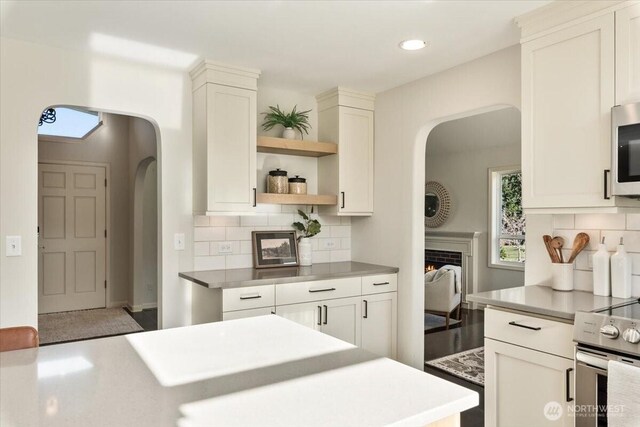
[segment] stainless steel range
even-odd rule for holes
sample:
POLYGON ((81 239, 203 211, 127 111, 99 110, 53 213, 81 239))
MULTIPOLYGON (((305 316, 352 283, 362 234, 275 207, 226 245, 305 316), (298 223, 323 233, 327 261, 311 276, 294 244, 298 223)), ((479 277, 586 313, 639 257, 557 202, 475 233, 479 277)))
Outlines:
POLYGON ((634 301, 595 312, 577 312, 574 325, 574 340, 577 344, 576 349, 576 380, 575 389, 576 427, 591 426, 608 426, 607 403, 607 376, 608 362, 612 360, 640 367, 640 301, 634 301))

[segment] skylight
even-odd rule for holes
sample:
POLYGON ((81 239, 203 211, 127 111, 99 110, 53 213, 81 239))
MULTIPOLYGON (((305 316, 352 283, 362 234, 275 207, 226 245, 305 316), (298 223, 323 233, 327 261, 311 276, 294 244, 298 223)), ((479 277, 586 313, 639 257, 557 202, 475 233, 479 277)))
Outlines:
POLYGON ((55 121, 51 123, 44 122, 38 129, 38 135, 68 138, 83 139, 101 124, 99 113, 90 111, 79 110, 67 107, 55 107, 55 121))

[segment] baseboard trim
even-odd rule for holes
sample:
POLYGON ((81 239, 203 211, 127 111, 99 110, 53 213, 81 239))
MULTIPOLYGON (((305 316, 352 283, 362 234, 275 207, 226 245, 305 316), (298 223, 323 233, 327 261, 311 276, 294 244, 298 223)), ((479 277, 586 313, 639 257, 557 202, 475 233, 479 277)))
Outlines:
POLYGON ((107 306, 107 308, 119 308, 128 306, 128 302, 126 301, 111 301, 107 306))
POLYGON ((142 311, 146 309, 150 309, 157 308, 157 303, 146 303, 135 305, 131 305, 127 303, 126 305, 128 309, 132 312, 138 312, 142 311))

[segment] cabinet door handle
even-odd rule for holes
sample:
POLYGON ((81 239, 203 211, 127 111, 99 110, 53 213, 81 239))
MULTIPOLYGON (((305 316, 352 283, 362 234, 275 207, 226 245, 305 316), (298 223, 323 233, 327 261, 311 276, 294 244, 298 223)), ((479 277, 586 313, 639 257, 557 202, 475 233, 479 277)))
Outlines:
POLYGON ((385 282, 373 283, 373 287, 374 286, 389 285, 391 283, 387 281, 388 282, 385 282))
POLYGON ((573 368, 567 368, 565 372, 565 376, 566 396, 566 402, 570 402, 574 400, 570 395, 571 395, 570 390, 570 383, 571 385, 570 378, 570 374, 573 370, 573 368))
POLYGON ((322 307, 319 305, 317 306, 318 310, 318 318, 317 325, 321 325, 322 321, 322 307))
POLYGON ((341 206, 341 208, 345 208, 345 192, 341 192, 342 201, 341 206))
POLYGON ((243 300, 258 299, 263 297, 260 295, 253 295, 249 296, 240 296, 240 300, 243 300))
POLYGON ((508 324, 514 326, 531 330, 538 331, 542 329, 541 327, 534 327, 520 324, 515 322, 516 321, 512 321, 508 324))
POLYGON ((337 289, 335 288, 325 288, 321 289, 309 289, 309 293, 327 292, 331 291, 335 291, 337 289))
POLYGON ((323 305, 324 309, 324 320, 323 324, 326 325, 328 321, 328 309, 327 305, 323 305))
POLYGON ((611 199, 608 189, 609 191, 608 178, 608 174, 609 176, 611 171, 610 169, 606 169, 604 170, 603 179, 604 187, 603 191, 605 200, 609 200, 611 199))
POLYGON ((256 207, 257 205, 257 189, 255 188, 253 188, 253 207, 256 207))
POLYGON ((367 300, 363 300, 364 304, 364 313, 363 318, 368 318, 368 302, 367 300))

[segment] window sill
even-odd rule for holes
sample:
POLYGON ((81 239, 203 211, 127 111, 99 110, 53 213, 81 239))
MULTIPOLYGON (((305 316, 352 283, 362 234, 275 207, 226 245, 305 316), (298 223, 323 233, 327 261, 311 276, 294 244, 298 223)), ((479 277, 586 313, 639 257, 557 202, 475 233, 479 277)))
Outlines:
POLYGON ((525 270, 525 263, 488 263, 488 268, 500 269, 507 270, 524 272, 525 270))

